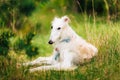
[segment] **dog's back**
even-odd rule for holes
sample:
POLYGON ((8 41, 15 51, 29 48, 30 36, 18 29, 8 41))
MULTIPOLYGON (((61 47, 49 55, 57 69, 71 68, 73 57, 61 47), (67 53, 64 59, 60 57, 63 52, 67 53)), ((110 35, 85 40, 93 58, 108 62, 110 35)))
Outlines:
POLYGON ((72 40, 74 41, 69 44, 71 44, 70 49, 70 51, 74 52, 73 61, 73 63, 78 64, 82 63, 86 60, 90 60, 92 58, 96 55, 97 55, 97 53, 98 51, 96 47, 91 44, 87 42, 83 39, 80 37, 79 36, 76 40, 72 40))

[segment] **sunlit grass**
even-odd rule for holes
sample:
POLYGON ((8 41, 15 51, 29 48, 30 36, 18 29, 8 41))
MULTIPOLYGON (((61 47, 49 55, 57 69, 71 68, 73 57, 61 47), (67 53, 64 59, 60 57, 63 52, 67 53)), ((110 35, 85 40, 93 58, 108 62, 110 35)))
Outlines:
MULTIPOLYGON (((13 51, 10 50, 9 53, 9 57, 6 57, 0 56, 0 67, 3 67, 1 68, 0 69, 0 79, 3 80, 11 80, 15 79, 28 80, 119 80, 120 78, 120 34, 120 27, 119 29, 120 23, 118 22, 114 22, 116 23, 111 22, 107 23, 106 21, 101 20, 100 16, 99 18, 98 16, 96 19, 95 25, 93 22, 93 18, 89 16, 83 16, 79 14, 75 14, 75 15, 68 14, 69 18, 70 16, 71 21, 70 25, 78 34, 89 42, 93 44, 97 47, 99 51, 97 56, 91 60, 91 62, 80 65, 79 68, 74 71, 56 71, 52 70, 48 71, 40 71, 32 73, 29 73, 28 68, 30 67, 20 67, 20 66, 16 64, 20 62, 28 61, 32 60, 40 56, 50 56, 48 55, 52 54, 52 46, 48 44, 49 37, 50 33, 50 23, 54 16, 54 14, 52 14, 48 13, 48 15, 40 13, 36 11, 29 19, 34 27, 36 26, 36 23, 40 23, 41 27, 40 30, 41 28, 40 32, 36 33, 35 34, 34 38, 32 39, 31 43, 33 46, 37 46, 39 49, 39 54, 30 58, 26 55, 24 51, 20 52, 21 53, 17 54, 13 51)), ((11 44, 13 42, 12 38, 11 40, 11 44)), ((59 13, 58 16, 60 16, 59 13)))

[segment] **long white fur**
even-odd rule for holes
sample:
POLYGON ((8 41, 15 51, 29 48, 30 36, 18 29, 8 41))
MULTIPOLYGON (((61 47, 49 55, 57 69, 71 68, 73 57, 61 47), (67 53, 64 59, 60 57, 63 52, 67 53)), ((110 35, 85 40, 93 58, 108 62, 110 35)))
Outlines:
POLYGON ((51 56, 47 57, 40 57, 37 59, 33 61, 26 63, 22 64, 24 65, 28 65, 41 64, 46 63, 44 64, 48 64, 50 65, 46 65, 35 68, 30 69, 30 72, 32 72, 40 70, 53 70, 51 69, 56 70, 73 70, 77 68, 78 64, 82 63, 86 59, 90 59, 97 54, 98 51, 96 47, 91 44, 87 42, 82 38, 75 33, 73 29, 69 26, 69 23, 70 19, 66 16, 64 16, 60 18, 55 17, 53 21, 52 20, 52 25, 53 29, 51 31, 50 40, 53 41, 53 45, 52 43, 54 49, 53 50, 53 54, 51 56), (57 29, 60 28, 60 30, 57 29))

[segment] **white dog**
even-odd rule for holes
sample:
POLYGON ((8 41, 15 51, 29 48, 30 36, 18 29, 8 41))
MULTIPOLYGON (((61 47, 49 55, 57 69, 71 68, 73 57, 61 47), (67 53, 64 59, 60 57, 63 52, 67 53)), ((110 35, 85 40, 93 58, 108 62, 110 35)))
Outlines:
POLYGON ((51 33, 49 43, 50 44, 52 44, 54 48, 53 51, 54 49, 52 56, 48 57, 40 57, 37 59, 31 62, 25 63, 23 64, 26 65, 42 64, 45 63, 43 64, 48 64, 50 65, 46 65, 31 69, 30 68, 30 72, 41 70, 52 70, 50 69, 57 70, 73 70, 77 68, 77 65, 83 62, 85 61, 83 60, 90 59, 97 54, 98 51, 96 47, 91 44, 87 42, 82 38, 77 35, 68 24, 70 20, 67 16, 62 16, 64 17, 60 18, 55 17, 53 21, 52 20, 51 33))

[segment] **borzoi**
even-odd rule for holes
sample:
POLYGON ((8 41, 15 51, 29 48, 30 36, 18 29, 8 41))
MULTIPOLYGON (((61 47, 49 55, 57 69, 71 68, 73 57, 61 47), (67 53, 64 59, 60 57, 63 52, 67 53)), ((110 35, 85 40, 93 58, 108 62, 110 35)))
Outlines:
POLYGON ((73 70, 77 68, 78 64, 82 63, 83 62, 85 61, 83 60, 90 59, 97 54, 98 51, 96 47, 91 44, 87 42, 82 38, 77 35, 69 25, 69 23, 70 19, 66 16, 64 16, 60 18, 55 17, 53 21, 52 20, 51 32, 50 39, 48 43, 52 45, 54 46, 52 47, 54 47, 52 56, 48 57, 40 57, 37 59, 31 62, 25 63, 23 64, 25 65, 29 65, 40 64, 45 63, 43 64, 48 64, 50 65, 46 65, 31 69, 30 68, 30 72, 41 70, 52 70, 50 69, 57 70, 73 70))

